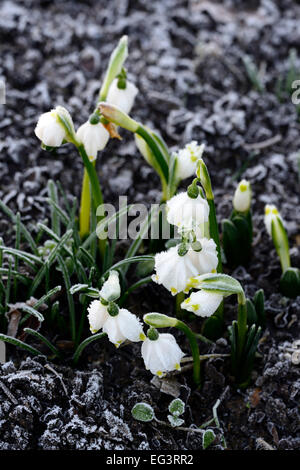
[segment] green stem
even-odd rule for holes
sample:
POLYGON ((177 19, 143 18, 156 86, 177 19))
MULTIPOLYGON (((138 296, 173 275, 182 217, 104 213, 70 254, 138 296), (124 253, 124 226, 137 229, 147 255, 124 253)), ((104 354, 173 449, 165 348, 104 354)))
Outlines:
POLYGON ((194 381, 198 387, 199 386, 200 386, 201 381, 200 374, 200 358, 199 349, 196 337, 192 331, 186 324, 179 320, 177 320, 177 322, 175 326, 177 328, 185 333, 189 341, 193 358, 193 375, 194 381))
POLYGON ((247 310, 246 299, 244 294, 240 295, 238 295, 238 318, 237 322, 238 326, 238 335, 237 354, 240 359, 244 348, 244 347, 247 331, 247 310))
POLYGON ((179 292, 176 296, 175 303, 175 314, 176 318, 178 318, 182 317, 181 314, 182 310, 181 308, 181 304, 184 300, 185 298, 185 294, 183 292, 179 292))
POLYGON ((164 155, 155 139, 152 136, 145 127, 141 124, 139 124, 136 133, 142 137, 146 142, 150 148, 156 159, 159 167, 162 173, 162 176, 166 183, 167 185, 169 177, 169 172, 168 163, 166 160, 164 155))
POLYGON ((217 249, 218 259, 217 271, 218 273, 222 273, 223 271, 222 264, 221 247, 220 242, 218 225, 216 216, 216 212, 214 200, 214 199, 213 195, 212 198, 207 199, 210 211, 209 212, 209 225, 210 235, 213 239, 216 244, 217 249))
POLYGON ((89 234, 90 230, 90 222, 91 200, 90 183, 88 173, 85 167, 84 172, 83 178, 81 195, 80 212, 79 218, 80 232, 80 236, 82 240, 89 234))
MULTIPOLYGON (((89 159, 85 151, 83 144, 78 143, 77 146, 79 152, 82 158, 86 171, 88 175, 91 187, 94 204, 96 209, 103 204, 103 198, 102 193, 95 166, 89 159)), ((106 244, 106 240, 99 240, 99 247, 102 260, 105 252, 106 244)), ((97 222, 99 222, 104 216, 98 217, 97 222)))

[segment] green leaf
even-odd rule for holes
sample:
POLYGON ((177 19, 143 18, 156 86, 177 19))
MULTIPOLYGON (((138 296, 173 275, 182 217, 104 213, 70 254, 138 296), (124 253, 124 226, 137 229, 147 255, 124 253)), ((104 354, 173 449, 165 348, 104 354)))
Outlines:
POLYGON ((213 273, 209 274, 205 274, 191 279, 191 287, 195 287, 200 288, 204 290, 220 294, 225 296, 233 294, 243 294, 243 289, 241 285, 237 280, 230 276, 224 274, 213 273))
POLYGON ((131 412, 133 417, 137 420, 143 422, 152 422, 155 417, 154 411, 152 407, 148 404, 144 403, 140 402, 142 403, 138 403, 132 408, 131 412))
POLYGON ((73 285, 70 289, 70 293, 73 295, 76 293, 80 292, 80 293, 93 298, 98 298, 99 300, 99 290, 88 286, 88 284, 75 284, 77 285, 73 285))
POLYGON ((208 429, 204 431, 202 438, 202 445, 204 451, 206 449, 215 441, 216 437, 216 436, 213 430, 212 429, 208 429))
MULTIPOLYGON (((51 207, 51 226, 54 233, 58 236, 60 236, 60 218, 57 210, 55 206, 53 204, 51 207)), ((54 202, 55 205, 58 205, 58 197, 57 188, 53 181, 49 180, 47 185, 48 191, 49 199, 54 202)))
POLYGON ((181 399, 177 398, 178 399, 175 399, 170 403, 168 408, 170 413, 175 416, 177 417, 183 414, 185 410, 185 404, 181 399))
MULTIPOLYGON (((24 224, 20 221, 20 229, 24 237, 28 243, 31 248, 32 252, 38 255, 38 249, 36 244, 33 238, 28 230, 24 224)), ((16 224, 16 216, 10 208, 1 200, 0 201, 0 209, 9 217, 10 217, 14 224, 15 222, 16 224)))
POLYGON ((61 291, 61 286, 57 286, 55 287, 49 291, 43 296, 35 303, 34 308, 36 309, 43 304, 54 295, 58 292, 61 291))
POLYGON ((290 267, 282 274, 280 281, 280 290, 282 294, 290 298, 294 298, 300 295, 300 271, 298 268, 294 268, 290 267))
MULTIPOLYGON (((132 243, 127 252, 125 256, 125 259, 132 258, 138 251, 143 241, 143 239, 145 235, 148 231, 150 226, 153 221, 153 214, 155 214, 156 210, 155 206, 150 212, 148 216, 145 220, 141 225, 139 234, 135 240, 132 243)), ((123 271, 123 275, 127 275, 126 274, 128 267, 126 267, 123 271)))
POLYGON ((266 323, 265 312, 264 301, 265 303, 264 293, 263 289, 259 289, 255 294, 253 298, 253 303, 255 307, 256 313, 258 318, 258 322, 261 327, 264 328, 266 323))
POLYGON ((229 265, 234 266, 238 265, 239 255, 239 246, 238 242, 239 240, 238 233, 237 229, 231 220, 225 219, 222 222, 223 244, 223 248, 225 253, 226 259, 229 265))
POLYGON ((282 270, 284 273, 290 266, 290 261, 289 246, 287 234, 281 219, 278 215, 277 217, 273 218, 271 224, 271 233, 274 245, 277 253, 280 259, 282 270))
POLYGON ((40 340, 42 342, 53 352, 55 356, 60 357, 61 355, 58 349, 46 338, 38 332, 37 331, 30 328, 24 328, 24 332, 28 333, 28 334, 33 336, 40 340))
POLYGON ((246 300, 247 312, 247 324, 250 326, 254 324, 257 324, 258 318, 256 312, 256 310, 254 305, 250 299, 248 299, 246 300))
POLYGON ((72 235, 74 230, 70 229, 63 236, 57 244, 52 250, 45 262, 38 272, 33 282, 29 292, 29 296, 33 295, 33 294, 41 282, 45 275, 47 270, 57 257, 60 250, 64 248, 66 243, 72 235))
POLYGON ((23 311, 31 315, 36 317, 40 322, 43 322, 44 320, 44 316, 34 308, 24 303, 25 304, 21 304, 23 305, 18 306, 18 309, 23 311))
POLYGON ((78 361, 80 356, 85 348, 91 343, 97 340, 101 339, 106 336, 106 333, 102 332, 101 332, 87 338, 78 346, 73 356, 73 361, 75 365, 78 361))
POLYGON ((71 294, 70 293, 71 284, 70 277, 68 271, 68 269, 62 257, 58 254, 57 255, 58 262, 62 272, 65 284, 67 297, 68 301, 70 320, 71 337, 74 342, 76 338, 76 320, 75 309, 74 300, 71 294))
POLYGON ((177 427, 181 426, 184 422, 184 420, 176 416, 172 415, 167 415, 168 419, 172 427, 177 427))
POLYGON ((41 265, 42 261, 39 257, 29 253, 19 250, 12 248, 7 247, 0 245, 0 250, 4 252, 2 253, 10 254, 23 260, 23 261, 34 269, 36 269, 36 264, 41 265))
POLYGON ((36 349, 17 339, 13 337, 8 336, 3 334, 0 334, 0 340, 4 341, 4 342, 12 344, 25 350, 35 355, 42 355, 41 352, 36 349))
POLYGON ((110 270, 116 270, 128 264, 136 263, 142 261, 149 261, 154 259, 154 256, 150 255, 142 255, 140 256, 134 256, 134 257, 122 260, 119 262, 115 264, 108 270, 103 274, 103 279, 108 274, 110 270))

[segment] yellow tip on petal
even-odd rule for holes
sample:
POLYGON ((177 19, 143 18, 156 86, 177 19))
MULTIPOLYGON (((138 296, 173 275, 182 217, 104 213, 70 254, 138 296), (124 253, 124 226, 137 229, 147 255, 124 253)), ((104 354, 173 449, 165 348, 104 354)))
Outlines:
POLYGON ((176 363, 174 367, 176 371, 177 370, 181 370, 180 364, 176 363))
POLYGON ((164 375, 162 371, 161 372, 160 370, 156 372, 156 374, 158 377, 162 377, 164 375))
POLYGON ((195 311, 199 309, 199 304, 194 304, 190 307, 195 311))
POLYGON ((115 347, 118 348, 119 348, 119 347, 122 343, 122 341, 117 341, 119 342, 115 343, 115 347))
POLYGON ((176 288, 172 287, 171 288, 171 293, 174 295, 178 293, 176 292, 178 292, 176 288))
POLYGON ((140 333, 139 337, 141 341, 145 341, 146 339, 146 337, 144 333, 140 333))
POLYGON ((239 188, 241 192, 243 192, 247 191, 248 187, 248 185, 244 184, 240 184, 239 188))

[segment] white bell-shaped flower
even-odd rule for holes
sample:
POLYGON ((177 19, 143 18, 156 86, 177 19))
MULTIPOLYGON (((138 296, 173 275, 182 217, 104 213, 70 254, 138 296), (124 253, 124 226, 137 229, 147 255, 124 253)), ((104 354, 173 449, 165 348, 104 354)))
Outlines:
POLYGON ((266 228, 267 231, 270 236, 272 236, 272 221, 278 218, 283 222, 282 218, 276 206, 267 204, 265 207, 265 212, 264 221, 266 228))
POLYGON ((197 252, 190 248, 187 251, 183 256, 178 254, 178 246, 172 247, 167 251, 159 253, 155 255, 155 273, 152 277, 152 280, 157 283, 162 285, 172 293, 172 295, 176 295, 179 292, 188 292, 190 288, 189 285, 189 279, 205 273, 215 271, 217 264, 217 257, 216 248, 214 242, 206 239, 201 239, 202 250, 197 252))
POLYGON ((129 114, 133 106, 135 98, 138 92, 137 87, 132 83, 126 80, 126 88, 118 88, 118 79, 114 79, 110 87, 108 92, 106 101, 110 104, 117 106, 124 112, 127 114, 129 114))
POLYGON ((235 193, 233 199, 233 205, 234 209, 238 212, 248 212, 250 208, 251 204, 251 186, 249 182, 247 180, 243 179, 238 185, 235 191, 235 193))
POLYGON ((143 328, 141 323, 137 317, 126 309, 119 309, 119 313, 115 316, 111 316, 109 315, 103 326, 103 332, 107 333, 109 340, 118 348, 126 339, 132 342, 136 342, 143 341, 146 337, 143 332, 143 328))
POLYGON ((192 293, 189 298, 188 298, 181 303, 181 308, 192 312, 196 315, 202 317, 209 317, 214 314, 217 309, 223 300, 223 296, 220 294, 208 292, 209 291, 200 290, 192 293))
POLYGON ((172 197, 167 203, 167 219, 170 224, 177 226, 179 231, 194 230, 198 239, 204 236, 204 223, 208 221, 209 215, 209 206, 206 199, 202 198, 200 194, 197 198, 190 198, 187 192, 183 192, 172 197))
POLYGON ((141 350, 146 369, 151 371, 152 374, 162 377, 167 372, 175 370, 180 370, 180 363, 184 354, 178 345, 173 335, 165 333, 159 334, 158 338, 154 340, 148 338, 143 342, 141 350))
POLYGON ((199 251, 195 251, 191 250, 190 255, 194 265, 198 268, 199 275, 209 273, 215 272, 218 264, 218 259, 217 248, 215 243, 213 239, 202 238, 197 241, 201 244, 202 249, 199 251))
POLYGON ((194 175, 195 175, 198 161, 202 158, 205 146, 204 144, 198 145, 197 141, 192 141, 183 148, 176 153, 177 160, 176 169, 176 179, 179 180, 185 179, 194 175))
POLYGON ((77 131, 76 136, 79 142, 83 143, 86 152, 90 161, 95 161, 97 157, 97 153, 105 148, 110 137, 109 133, 102 124, 101 122, 96 124, 92 124, 88 121, 81 125, 77 131))
POLYGON ((51 147, 59 147, 66 138, 66 132, 63 126, 58 119, 57 109, 52 109, 52 110, 41 115, 38 120, 37 124, 34 131, 37 137, 41 140, 44 145, 51 147))
POLYGON ((99 293, 100 297, 100 298, 104 299, 108 302, 113 301, 119 298, 121 293, 121 289, 119 279, 119 275, 118 271, 111 271, 107 280, 103 285, 99 293))
POLYGON ((108 312, 107 311, 107 307, 102 304, 99 300, 96 300, 92 301, 88 308, 88 318, 90 326, 90 330, 92 333, 96 333, 98 331, 103 328, 104 323, 105 323, 109 316, 108 312))

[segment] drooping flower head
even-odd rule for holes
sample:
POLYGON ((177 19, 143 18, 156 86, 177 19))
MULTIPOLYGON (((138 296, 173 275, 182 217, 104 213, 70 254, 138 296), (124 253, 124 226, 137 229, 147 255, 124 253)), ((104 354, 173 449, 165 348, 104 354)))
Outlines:
POLYGON ((108 92, 106 101, 110 104, 117 106, 124 112, 127 114, 129 114, 133 106, 135 98, 138 92, 137 87, 132 83, 127 80, 124 80, 124 88, 120 86, 118 77, 111 84, 108 92))
POLYGON ((105 148, 110 137, 110 135, 101 122, 93 124, 89 120, 79 127, 76 134, 77 140, 83 144, 88 157, 90 161, 95 161, 97 157, 97 153, 105 148))
POLYGON ((168 372, 175 370, 180 370, 180 363, 184 354, 178 345, 173 335, 165 333, 159 334, 156 329, 151 328, 147 333, 147 337, 142 345, 142 355, 146 369, 150 370, 152 374, 162 377, 168 372))
POLYGON ((189 279, 208 272, 215 272, 218 261, 215 241, 204 238, 197 241, 200 243, 200 251, 195 251, 190 247, 185 248, 182 244, 178 246, 172 247, 167 251, 159 253, 155 255, 155 273, 152 277, 153 281, 162 285, 174 295, 180 292, 188 292, 189 279))
POLYGON ((200 194, 195 198, 190 197, 187 192, 183 192, 172 197, 167 203, 167 219, 169 223, 178 227, 179 232, 193 229, 198 239, 204 236, 204 224, 208 222, 209 214, 209 207, 207 201, 200 194))
POLYGON ((176 176, 177 180, 185 179, 194 175, 197 167, 197 163, 201 158, 203 154, 205 148, 204 144, 198 145, 197 141, 192 141, 183 148, 176 153, 177 160, 176 169, 176 176))
POLYGON ((37 124, 34 131, 36 135, 42 142, 45 146, 52 147, 59 147, 64 141, 68 141, 70 136, 69 134, 74 134, 74 128, 71 116, 66 109, 61 106, 57 106, 56 108, 52 110, 41 115, 38 120, 37 124))
POLYGON ((137 342, 142 341, 146 338, 143 332, 143 328, 141 323, 137 317, 126 309, 119 309, 117 315, 109 315, 103 326, 103 332, 107 333, 109 339, 117 348, 126 340, 133 342, 137 342))
POLYGON ((192 312, 196 315, 202 317, 209 317, 214 314, 223 300, 223 296, 220 294, 208 292, 203 290, 201 290, 192 293, 189 298, 188 298, 181 303, 181 308, 192 312))

